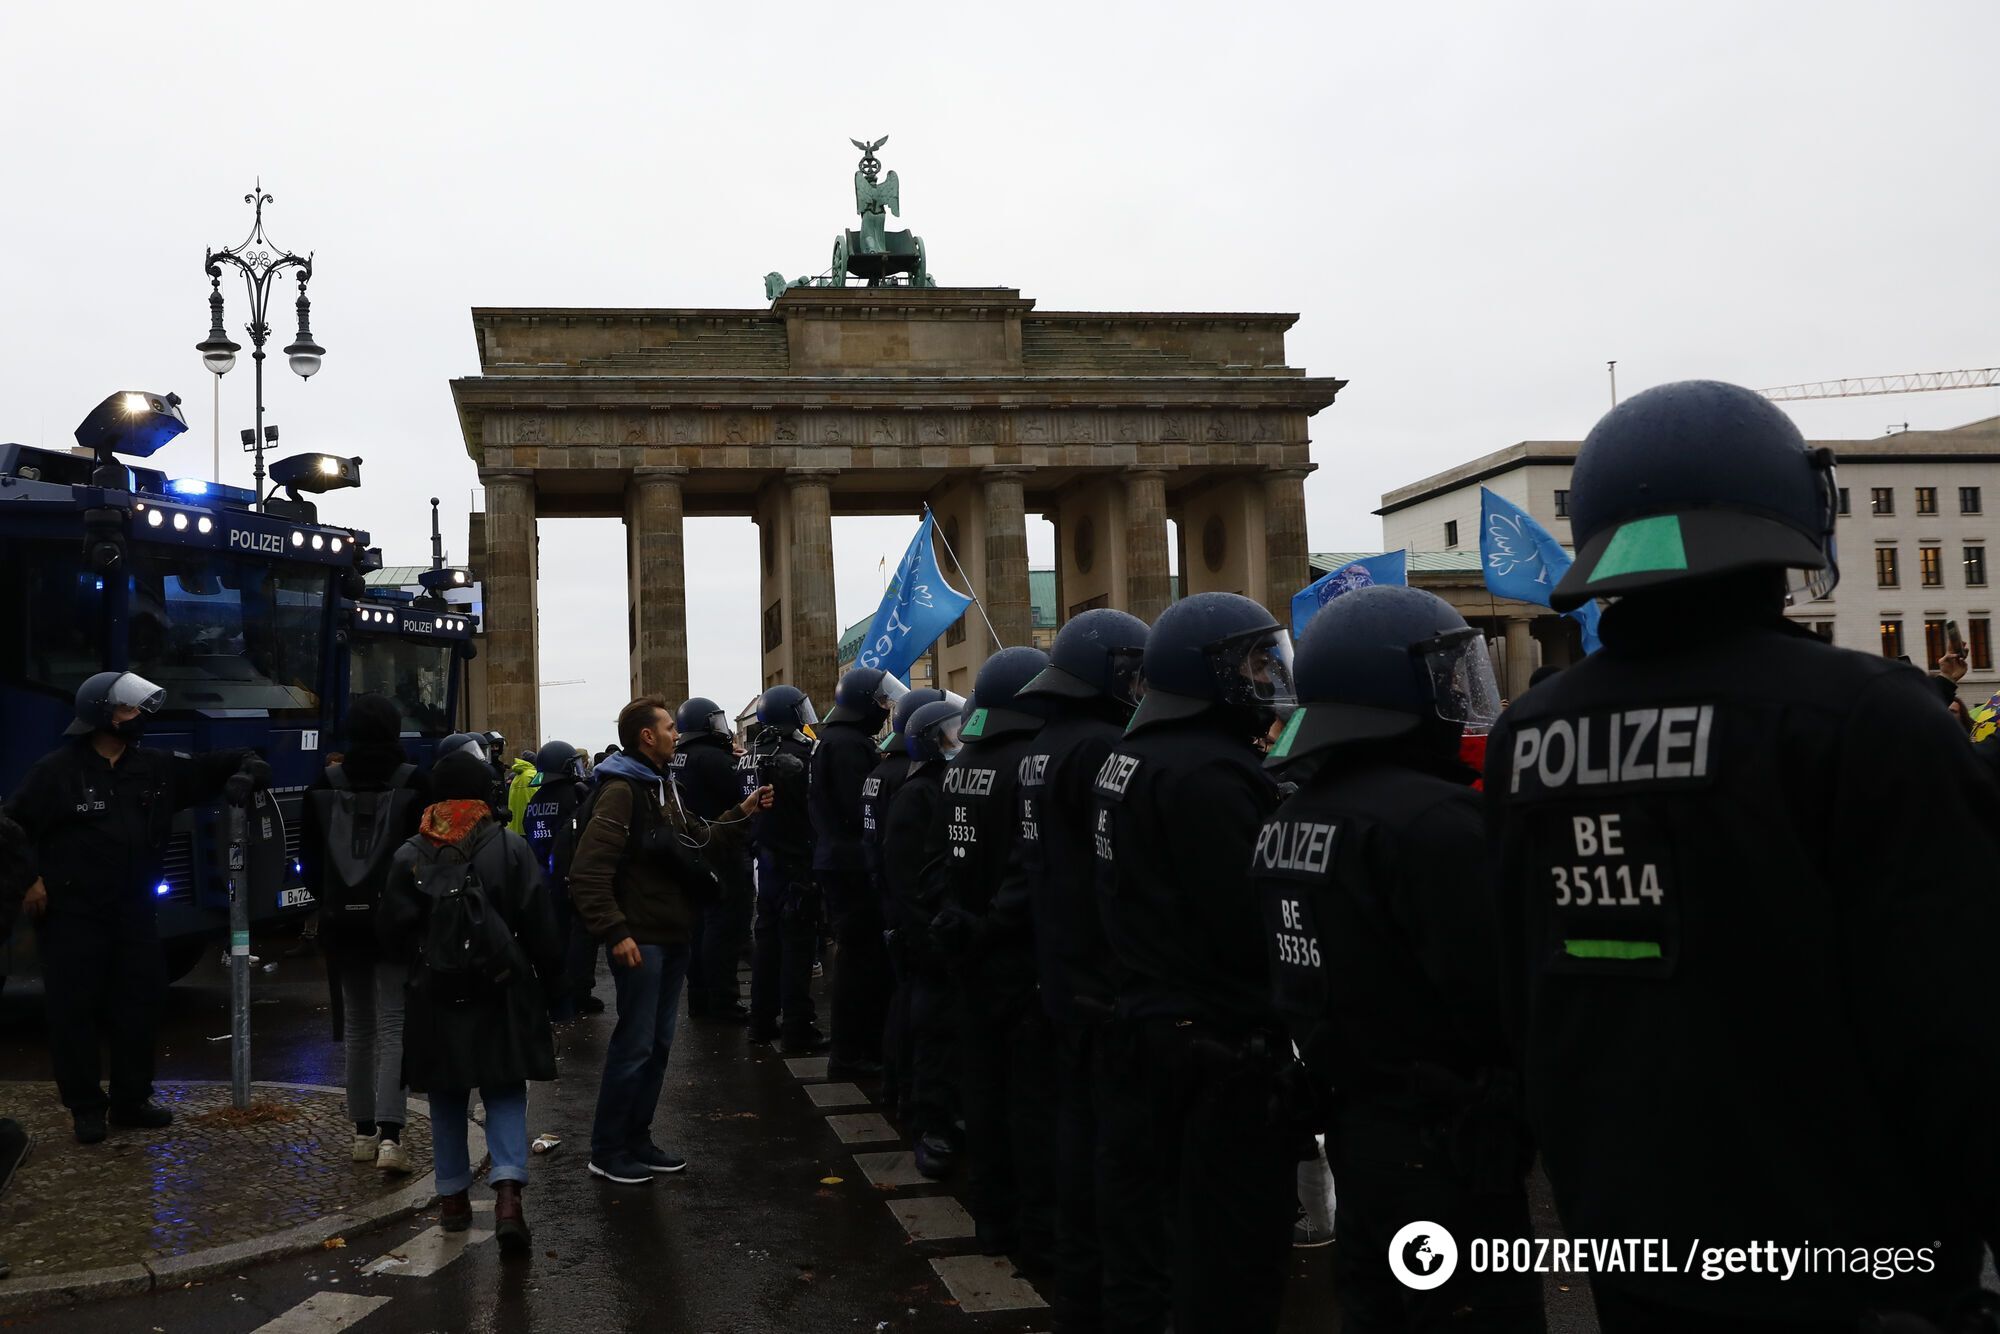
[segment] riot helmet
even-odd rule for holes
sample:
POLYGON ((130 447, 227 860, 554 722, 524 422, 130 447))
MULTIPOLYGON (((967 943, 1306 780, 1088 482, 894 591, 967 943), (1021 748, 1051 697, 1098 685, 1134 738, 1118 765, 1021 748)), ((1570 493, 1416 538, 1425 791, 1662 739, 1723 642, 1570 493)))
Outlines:
POLYGON ((1050 659, 1042 650, 1028 646, 1015 646, 999 650, 985 661, 977 673, 962 731, 965 740, 977 740, 1038 725, 1044 719, 1038 703, 1017 698, 1027 684, 1047 669, 1050 659))
POLYGON ((491 762, 496 765, 503 763, 506 749, 506 737, 496 730, 485 732, 482 741, 482 746, 491 762))
POLYGON ((465 748, 474 748, 484 760, 488 742, 484 736, 472 733, 453 733, 439 742, 434 753, 435 760, 442 760, 445 756, 465 748))
POLYGON ((817 724, 819 720, 809 697, 795 686, 781 684, 769 687, 759 699, 756 717, 761 725, 789 731, 802 731, 817 724))
POLYGON ((583 776, 582 757, 572 744, 559 740, 553 740, 544 744, 534 757, 533 761, 538 771, 545 776, 579 778, 583 776))
POLYGON ((834 705, 826 720, 829 724, 854 722, 878 728, 887 720, 899 699, 908 693, 908 687, 892 674, 875 667, 856 667, 845 674, 838 683, 834 705))
POLYGON ((1143 658, 1149 631, 1143 620, 1113 608, 1093 608, 1070 619, 1056 636, 1048 667, 1019 692, 1024 696, 1054 697, 1082 700, 1107 699, 1134 709, 1144 693, 1143 658))
MULTIPOLYGON (((947 698, 947 692, 931 687, 920 687, 908 690, 896 702, 891 717, 889 734, 882 743, 881 750, 893 754, 902 752, 907 725, 911 717, 924 706, 947 698)), ((959 697, 949 696, 957 703, 959 697)))
POLYGON ((1462 733, 1486 733, 1500 714, 1499 692, 1484 639, 1443 599, 1421 589, 1383 585, 1354 590, 1328 603, 1313 619, 1299 647, 1296 664, 1298 704, 1266 761, 1274 767, 1343 744, 1385 740, 1429 731, 1451 748, 1462 733))
POLYGON ((75 695, 75 720, 66 728, 65 736, 82 736, 101 730, 134 742, 143 732, 143 715, 157 712, 164 702, 165 690, 135 673, 108 671, 94 674, 82 683, 75 695), (115 711, 127 707, 139 709, 141 716, 121 725, 114 721, 115 711))
POLYGON ((923 705, 908 720, 905 732, 905 752, 916 762, 947 761, 955 757, 961 748, 962 707, 949 698, 923 705))
POLYGON ((1833 451, 1808 445, 1793 422, 1769 400, 1752 391, 1718 381, 1684 381, 1651 388, 1618 405, 1597 422, 1579 450, 1570 485, 1570 519, 1578 556, 1549 599, 1555 611, 1568 611, 1593 598, 1614 596, 1683 581, 1760 568, 1805 571, 1801 587, 1817 598, 1831 592, 1838 579, 1834 534, 1838 502, 1833 451))
POLYGON ((1261 604, 1234 593, 1209 592, 1192 595, 1166 608, 1148 636, 1142 662, 1146 688, 1128 730, 1218 709, 1236 712, 1249 718, 1294 704, 1291 637, 1261 604))
POLYGON ((715 735, 727 738, 734 733, 729 715, 718 703, 705 697, 693 697, 684 702, 676 712, 676 729, 684 737, 715 735))

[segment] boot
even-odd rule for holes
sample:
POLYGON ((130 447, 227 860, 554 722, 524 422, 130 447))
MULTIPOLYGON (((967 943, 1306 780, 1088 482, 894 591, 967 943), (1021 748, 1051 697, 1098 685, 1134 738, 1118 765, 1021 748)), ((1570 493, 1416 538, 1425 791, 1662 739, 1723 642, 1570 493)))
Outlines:
POLYGON ((468 1191, 461 1190, 440 1197, 440 1225, 444 1232, 463 1232, 469 1230, 472 1214, 468 1191))
POLYGON ((495 1233, 502 1255, 523 1256, 528 1255, 531 1245, 531 1235, 523 1214, 521 1183, 510 1181, 495 1182, 495 1233))

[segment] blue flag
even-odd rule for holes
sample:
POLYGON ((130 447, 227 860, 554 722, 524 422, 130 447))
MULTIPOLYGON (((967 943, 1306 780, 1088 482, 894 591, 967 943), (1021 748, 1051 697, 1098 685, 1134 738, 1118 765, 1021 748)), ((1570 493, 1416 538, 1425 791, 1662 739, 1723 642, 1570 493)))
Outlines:
POLYGON ((910 666, 963 615, 974 600, 948 586, 936 565, 932 537, 934 518, 926 508, 924 519, 905 553, 875 615, 856 658, 856 666, 879 668, 907 682, 910 666))
POLYGON ((1405 585, 1407 581, 1407 551, 1401 549, 1348 563, 1335 569, 1309 585, 1294 596, 1291 606, 1294 640, 1302 636, 1310 619, 1333 598, 1357 588, 1379 585, 1405 585))
MULTIPOLYGON (((1573 558, 1531 515, 1512 502, 1482 487, 1481 563, 1487 588, 1495 595, 1547 606, 1553 589, 1573 563, 1573 558)), ((1598 635, 1599 609, 1593 600, 1566 614, 1580 622, 1585 653, 1595 652, 1600 646, 1598 635)))

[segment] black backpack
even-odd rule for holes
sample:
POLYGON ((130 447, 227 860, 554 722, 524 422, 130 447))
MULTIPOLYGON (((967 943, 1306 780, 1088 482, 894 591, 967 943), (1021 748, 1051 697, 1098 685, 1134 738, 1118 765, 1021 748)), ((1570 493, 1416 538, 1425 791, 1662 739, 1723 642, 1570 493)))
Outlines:
POLYGON ((320 886, 321 906, 338 932, 373 933, 374 919, 397 847, 419 794, 406 786, 417 770, 407 762, 395 769, 386 790, 356 790, 340 765, 329 766, 324 775, 330 790, 313 794, 319 803, 324 840, 324 875, 320 886))
MULTIPOLYGON (((418 959, 441 999, 469 1001, 491 994, 512 979, 520 961, 511 926, 499 912, 474 864, 477 849, 454 843, 437 849, 433 858, 419 861, 412 871, 417 888, 429 901, 426 929, 418 959)), ((475 841, 482 847, 498 830, 475 841)))

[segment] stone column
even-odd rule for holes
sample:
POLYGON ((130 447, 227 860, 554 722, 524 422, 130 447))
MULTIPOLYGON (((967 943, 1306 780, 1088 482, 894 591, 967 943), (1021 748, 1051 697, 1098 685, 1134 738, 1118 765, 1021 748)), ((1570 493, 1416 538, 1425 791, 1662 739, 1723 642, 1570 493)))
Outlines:
POLYGON ((1529 679, 1536 667, 1534 644, 1530 624, 1527 620, 1511 616, 1505 620, 1505 678, 1501 684, 1503 693, 1511 702, 1527 692, 1529 679))
POLYGON ((1311 581, 1303 484, 1310 469, 1284 469, 1264 475, 1265 549, 1265 575, 1267 606, 1284 621, 1292 597, 1311 581))
POLYGON ((995 468, 981 472, 985 517, 985 587, 983 602, 1002 646, 1009 647, 1030 644, 1033 618, 1030 598, 1022 471, 995 468))
POLYGON ((1167 608, 1171 595, 1164 471, 1143 470, 1125 473, 1127 570, 1126 610, 1150 624, 1167 608))
POLYGON ((481 574, 483 583, 488 726, 503 733, 516 749, 540 744, 536 500, 533 474, 524 470, 482 473, 486 510, 486 562, 481 574))
POLYGON ((836 618, 829 481, 835 474, 830 470, 790 469, 785 478, 790 508, 790 576, 788 594, 790 682, 809 694, 822 717, 832 708, 837 672, 838 630, 836 618))
POLYGON ((688 679, 682 480, 688 469, 682 467, 636 467, 626 494, 626 520, 628 544, 628 596, 631 600, 631 645, 630 668, 632 698, 651 693, 663 697, 675 708, 687 697, 688 679))

